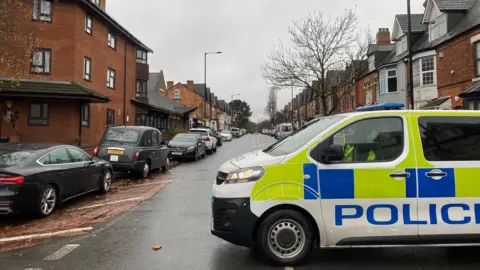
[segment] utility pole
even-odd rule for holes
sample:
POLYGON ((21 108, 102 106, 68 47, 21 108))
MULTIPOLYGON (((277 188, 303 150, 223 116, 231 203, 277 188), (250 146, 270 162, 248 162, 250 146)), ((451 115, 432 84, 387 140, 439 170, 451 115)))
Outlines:
POLYGON ((407 0, 408 21, 408 35, 407 33, 408 47, 409 52, 408 54, 409 74, 409 82, 410 102, 410 107, 413 111, 414 107, 414 94, 413 73, 413 53, 412 46, 413 48, 412 36, 411 15, 411 13, 410 0, 407 0))

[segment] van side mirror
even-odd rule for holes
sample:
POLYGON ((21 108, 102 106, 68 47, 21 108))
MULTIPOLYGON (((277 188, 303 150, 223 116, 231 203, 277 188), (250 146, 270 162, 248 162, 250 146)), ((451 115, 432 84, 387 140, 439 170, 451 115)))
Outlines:
POLYGON ((323 151, 321 158, 322 163, 327 164, 331 164, 332 162, 341 161, 344 159, 344 155, 343 148, 341 145, 332 145, 323 151))

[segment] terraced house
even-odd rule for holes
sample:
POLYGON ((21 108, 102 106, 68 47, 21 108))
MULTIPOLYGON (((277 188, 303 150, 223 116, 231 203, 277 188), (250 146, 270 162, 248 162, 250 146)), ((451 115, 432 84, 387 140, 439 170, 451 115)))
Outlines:
MULTIPOLYGON (((9 138, 13 141, 59 142, 80 145, 86 148, 95 146, 99 141, 106 127, 112 125, 135 125, 135 116, 138 108, 130 100, 138 98, 145 98, 149 71, 147 54, 153 51, 134 36, 105 12, 106 0, 94 1, 80 0, 76 1, 58 0, 27 0, 21 1, 27 14, 14 14, 18 20, 17 28, 25 31, 17 34, 31 40, 32 49, 24 62, 21 57, 30 50, 27 45, 16 56, 25 63, 19 73, 4 65, 0 66, 0 92, 1 116, 0 133, 2 138, 9 138)), ((2 53, 15 52, 15 45, 9 48, 1 47, 2 53)))

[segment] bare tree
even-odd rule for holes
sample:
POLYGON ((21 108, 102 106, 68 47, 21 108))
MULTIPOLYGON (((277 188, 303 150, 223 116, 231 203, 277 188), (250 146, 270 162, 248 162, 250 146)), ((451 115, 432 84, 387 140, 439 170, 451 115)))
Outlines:
POLYGON ((362 65, 353 64, 348 71, 347 66, 354 60, 363 60, 359 56, 365 57, 368 41, 364 43, 357 28, 358 22, 357 16, 353 9, 347 9, 343 14, 334 19, 325 16, 320 12, 314 12, 303 19, 295 22, 288 30, 293 45, 292 49, 286 49, 281 43, 278 49, 271 53, 262 68, 263 75, 269 84, 278 87, 296 87, 313 90, 315 94, 315 114, 330 115, 336 111, 340 100, 351 91, 340 91, 345 88, 334 87, 347 78, 349 82, 361 69, 362 65))
POLYGON ((36 40, 34 33, 30 27, 31 23, 27 23, 32 20, 32 1, 18 0, 1 0, 0 5, 0 75, 5 75, 13 79, 17 79, 29 72, 30 61, 32 53, 36 40))
POLYGON ((265 107, 265 112, 269 117, 272 124, 275 124, 275 118, 277 110, 277 105, 278 97, 277 93, 279 89, 276 87, 271 87, 269 90, 269 94, 266 109, 265 107))

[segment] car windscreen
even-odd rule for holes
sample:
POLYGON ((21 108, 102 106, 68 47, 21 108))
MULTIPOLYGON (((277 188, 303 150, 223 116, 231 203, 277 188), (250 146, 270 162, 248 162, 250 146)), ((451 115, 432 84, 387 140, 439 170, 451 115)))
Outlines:
POLYGON ((102 139, 102 143, 109 142, 117 143, 134 144, 138 141, 140 136, 140 132, 139 131, 125 128, 117 128, 113 129, 109 129, 102 139))
POLYGON ((208 136, 208 132, 207 131, 199 130, 191 130, 188 132, 195 134, 200 134, 202 136, 208 136))
POLYGON ((182 134, 178 134, 170 141, 175 142, 191 142, 193 143, 197 142, 197 137, 194 135, 182 134))
POLYGON ((18 151, 4 150, 0 150, 0 166, 3 167, 13 166, 27 159, 30 155, 30 153, 25 151, 18 151))
POLYGON ((326 129, 345 118, 344 116, 329 116, 327 117, 321 117, 307 125, 281 140, 275 143, 263 151, 268 154, 274 156, 280 156, 289 154, 299 149, 318 135, 326 129))

